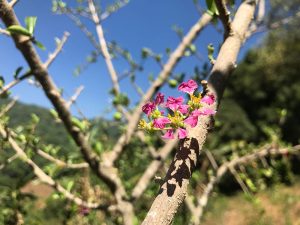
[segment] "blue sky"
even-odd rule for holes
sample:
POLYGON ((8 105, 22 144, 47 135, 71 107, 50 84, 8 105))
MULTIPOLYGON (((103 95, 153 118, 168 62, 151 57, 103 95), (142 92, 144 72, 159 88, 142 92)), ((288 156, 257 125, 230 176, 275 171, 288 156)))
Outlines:
MULTIPOLYGON (((54 14, 51 11, 52 0, 21 0, 15 7, 16 14, 23 25, 25 16, 38 16, 35 32, 35 37, 47 47, 46 51, 37 50, 44 62, 47 58, 48 54, 55 49, 54 37, 61 38, 65 30, 71 34, 62 52, 49 69, 51 75, 59 88, 63 88, 66 97, 72 95, 75 89, 82 84, 86 87, 78 99, 78 105, 87 117, 106 116, 105 110, 109 105, 113 98, 107 93, 111 87, 111 82, 104 63, 100 56, 96 64, 92 64, 79 76, 74 76, 73 72, 76 67, 84 62, 88 54, 92 51, 93 47, 85 36, 67 16, 54 14)), ((168 60, 164 49, 169 48, 174 49, 179 42, 179 38, 172 29, 172 25, 177 25, 183 29, 184 33, 198 20, 199 15, 193 4, 193 0, 131 0, 129 4, 103 22, 103 26, 107 41, 115 41, 124 48, 130 51, 134 59, 139 61, 142 47, 147 47, 158 53, 163 53, 163 61, 168 60)), ((0 73, 5 79, 7 83, 13 79, 13 73, 18 66, 27 67, 21 55, 16 49, 11 39, 0 34, 0 73)), ((29 84, 25 81, 12 89, 13 96, 19 96, 21 101, 46 107, 51 109, 51 105, 41 90, 29 84)), ((218 46, 222 39, 222 35, 218 33, 214 27, 208 26, 195 43, 201 55, 206 59, 207 55, 206 48, 209 43, 218 46)), ((137 82, 145 92, 149 85, 147 77, 151 71, 156 76, 161 69, 150 59, 145 65, 143 71, 137 74, 137 82)), ((175 73, 185 72, 187 76, 192 73, 195 65, 201 67, 202 63, 194 57, 187 57, 175 68, 175 73)), ((138 101, 138 96, 128 81, 121 81, 121 91, 127 93, 133 104, 138 101)), ((262 35, 258 35, 250 39, 243 48, 239 57, 240 59, 248 49, 257 45, 262 40, 262 35)), ((116 70, 120 74, 128 68, 127 63, 120 59, 113 60, 116 70)), ((95 28, 91 22, 84 20, 91 32, 95 33, 95 28)), ((113 1, 102 0, 101 7, 106 6, 113 1)), ((168 94, 175 94, 174 90, 164 89, 168 94)), ((74 4, 75 0, 66 0, 66 4, 74 4)), ((72 111, 76 116, 76 110, 73 106, 72 111)))

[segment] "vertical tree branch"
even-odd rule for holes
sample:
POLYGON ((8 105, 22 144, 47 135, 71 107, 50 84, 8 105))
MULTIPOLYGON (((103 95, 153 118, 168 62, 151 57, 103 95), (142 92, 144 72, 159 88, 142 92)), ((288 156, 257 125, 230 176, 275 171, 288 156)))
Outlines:
POLYGON ((104 37, 104 33, 102 27, 100 23, 100 20, 94 4, 94 1, 92 0, 88 0, 88 3, 90 11, 92 15, 92 18, 96 26, 96 31, 99 39, 100 45, 101 50, 105 60, 113 85, 114 91, 115 89, 116 93, 119 93, 120 91, 117 74, 112 63, 110 54, 109 54, 105 38, 104 37))
MULTIPOLYGON (((193 171, 198 162, 201 149, 206 139, 208 131, 211 127, 212 121, 209 116, 203 116, 196 127, 188 130, 189 137, 179 143, 179 148, 170 166, 163 184, 160 189, 158 196, 155 199, 142 225, 150 225, 154 224, 167 225, 171 224, 175 214, 186 196, 188 184, 193 171)), ((243 42, 244 38, 254 14, 255 8, 255 1, 246 0, 239 7, 232 23, 232 35, 228 36, 221 47, 218 57, 208 80, 208 89, 216 98, 218 105, 225 89, 227 79, 234 68, 236 59, 243 42)), ((213 104, 210 109, 217 110, 217 104, 213 104)))

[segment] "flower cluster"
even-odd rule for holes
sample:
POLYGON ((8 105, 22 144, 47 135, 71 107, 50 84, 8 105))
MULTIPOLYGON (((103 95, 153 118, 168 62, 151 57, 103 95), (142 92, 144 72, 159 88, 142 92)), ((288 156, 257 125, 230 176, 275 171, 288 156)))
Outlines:
POLYGON ((149 132, 154 131, 166 131, 162 137, 166 139, 173 139, 177 130, 178 139, 184 139, 187 135, 187 126, 194 127, 197 125, 199 117, 205 115, 214 115, 216 111, 204 106, 206 105, 210 105, 215 102, 215 98, 213 94, 207 95, 202 98, 201 93, 194 95, 195 90, 199 87, 194 80, 190 80, 182 83, 178 87, 179 91, 187 93, 189 95, 189 99, 186 104, 183 97, 176 97, 169 96, 165 102, 165 98, 162 93, 158 93, 154 100, 147 103, 142 107, 142 111, 148 116, 149 122, 143 119, 139 123, 139 128, 145 130, 149 132), (167 109, 170 113, 165 116, 165 112, 160 109, 167 109))

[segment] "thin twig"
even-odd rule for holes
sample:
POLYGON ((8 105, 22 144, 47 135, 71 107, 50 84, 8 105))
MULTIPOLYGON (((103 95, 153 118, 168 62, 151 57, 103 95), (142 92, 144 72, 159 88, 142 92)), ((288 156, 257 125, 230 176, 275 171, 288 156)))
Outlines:
POLYGON ((120 92, 119 84, 118 83, 118 77, 114 67, 112 63, 110 54, 109 54, 106 41, 104 37, 104 33, 102 27, 101 23, 100 25, 100 20, 94 4, 94 1, 92 0, 88 0, 88 3, 90 11, 92 15, 93 22, 94 22, 96 26, 96 30, 98 37, 100 45, 101 50, 103 54, 109 73, 110 74, 113 85, 114 90, 118 93, 120 92))
POLYGON ((14 7, 16 3, 18 3, 19 0, 11 0, 9 3, 10 7, 14 7))
POLYGON ((4 115, 9 111, 11 110, 18 100, 18 97, 15 97, 12 101, 3 108, 0 113, 0 118, 4 115))
POLYGON ((86 163, 67 163, 63 161, 52 156, 44 151, 40 149, 36 150, 37 154, 46 159, 54 163, 58 166, 64 168, 73 169, 77 169, 88 168, 88 164, 86 163))
POLYGON ((7 30, 0 28, 0 34, 3 34, 7 36, 10 36, 10 34, 7 30))
POLYGON ((82 85, 78 87, 75 91, 74 95, 70 98, 68 102, 66 102, 66 106, 69 110, 71 106, 73 104, 74 104, 77 99, 81 93, 84 89, 84 86, 82 85))
POLYGON ((64 34, 62 38, 59 43, 58 43, 56 48, 54 52, 50 54, 49 55, 47 60, 44 64, 45 68, 48 68, 53 62, 61 51, 62 51, 63 47, 68 39, 68 38, 70 35, 70 33, 68 32, 64 32, 64 34))

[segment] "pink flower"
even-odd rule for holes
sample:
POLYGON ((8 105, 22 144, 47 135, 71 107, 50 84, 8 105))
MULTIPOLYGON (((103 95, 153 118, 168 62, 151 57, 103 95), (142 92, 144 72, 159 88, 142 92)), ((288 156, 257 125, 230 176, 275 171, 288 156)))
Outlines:
POLYGON ((155 100, 155 105, 159 105, 164 102, 164 95, 163 94, 159 92, 156 97, 155 100))
POLYGON ((166 105, 166 107, 170 108, 172 111, 176 111, 179 107, 181 104, 182 106, 183 99, 184 101, 183 97, 179 96, 181 97, 176 98, 172 97, 168 97, 166 105))
POLYGON ((153 112, 155 108, 155 104, 153 102, 149 102, 147 103, 142 107, 142 111, 148 116, 153 112))
POLYGON ((168 130, 162 137, 162 138, 167 139, 174 139, 174 135, 173 130, 168 130))
POLYGON ((178 90, 184 92, 191 94, 195 91, 198 87, 197 83, 193 80, 189 80, 186 82, 181 83, 178 87, 178 90))
POLYGON ((187 135, 187 131, 185 130, 187 129, 179 128, 178 133, 178 138, 180 139, 184 139, 187 135))
POLYGON ((202 115, 201 111, 198 109, 194 110, 191 114, 192 116, 196 116, 197 117, 200 115, 202 115))
POLYGON ((200 115, 213 115, 217 112, 216 111, 209 108, 205 108, 200 111, 200 115))
POLYGON ((201 100, 202 103, 205 103, 209 105, 213 104, 215 102, 215 98, 214 95, 208 95, 204 96, 201 100))
POLYGON ((195 127, 197 125, 198 121, 198 116, 190 115, 192 116, 190 116, 184 120, 184 123, 190 125, 191 127, 195 127))
POLYGON ((153 124, 155 128, 157 128, 161 129, 165 128, 165 125, 169 123, 171 123, 171 122, 168 118, 164 117, 162 117, 160 118, 154 119, 153 124))
POLYGON ((178 112, 179 110, 182 114, 186 114, 188 111, 189 105, 181 105, 178 107, 178 112))

